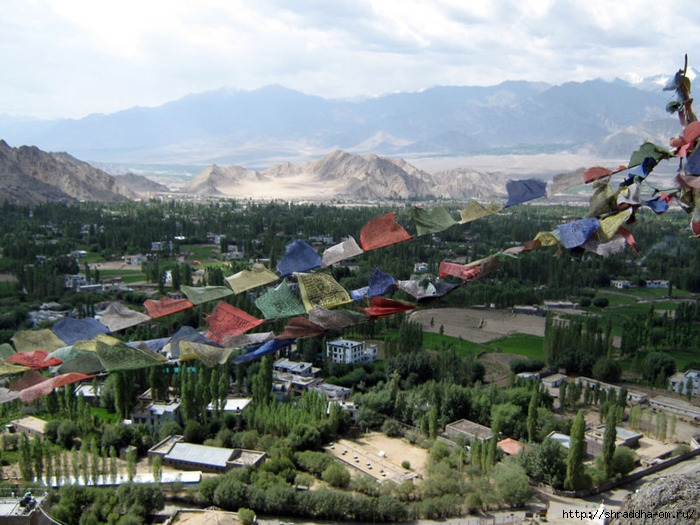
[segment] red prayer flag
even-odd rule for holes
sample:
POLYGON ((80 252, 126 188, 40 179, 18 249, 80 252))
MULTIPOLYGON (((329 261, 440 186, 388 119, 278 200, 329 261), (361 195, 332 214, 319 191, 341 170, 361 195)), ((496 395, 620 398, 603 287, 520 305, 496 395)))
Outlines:
POLYGON ((89 379, 94 376, 73 372, 60 375, 25 389, 20 392, 19 399, 25 403, 30 403, 36 401, 40 396, 49 394, 57 388, 81 381, 89 379))
POLYGON ((147 310, 150 317, 154 319, 183 311, 195 306, 189 299, 175 299, 165 296, 158 300, 147 299, 143 304, 147 310))
POLYGON ((593 167, 586 170, 583 175, 584 181, 587 184, 594 181, 605 177, 610 176, 625 170, 628 169, 626 166, 619 166, 616 170, 612 171, 607 169, 603 167, 597 166, 598 167, 593 167))
POLYGON ((25 366, 35 370, 61 365, 63 362, 60 358, 52 357, 47 358, 49 354, 46 350, 36 350, 31 352, 19 352, 5 359, 5 362, 25 366))
POLYGON ((389 315, 412 310, 414 305, 378 296, 371 299, 369 307, 363 309, 369 317, 376 317, 389 315))
POLYGON ((464 280, 470 280, 478 277, 481 272, 481 265, 468 266, 450 262, 442 261, 439 267, 439 277, 443 278, 447 276, 454 276, 464 280))
POLYGON ((30 387, 32 387, 38 384, 48 380, 51 378, 46 377, 39 372, 35 370, 29 370, 21 377, 13 382, 9 386, 9 390, 14 392, 18 392, 30 387))
POLYGON ((398 243, 413 239, 412 236, 401 226, 395 220, 396 211, 391 213, 374 218, 362 227, 360 235, 360 243, 361 247, 364 251, 368 251, 398 243))
POLYGON ((326 331, 323 327, 303 317, 294 317, 289 319, 285 327, 284 332, 274 337, 275 340, 286 339, 294 339, 304 337, 309 337, 319 335, 325 333, 326 331))
POLYGON ((244 311, 224 302, 219 302, 213 312, 204 319, 209 323, 209 328, 204 337, 223 345, 224 337, 229 336, 242 334, 263 323, 265 320, 258 319, 250 315, 244 311))

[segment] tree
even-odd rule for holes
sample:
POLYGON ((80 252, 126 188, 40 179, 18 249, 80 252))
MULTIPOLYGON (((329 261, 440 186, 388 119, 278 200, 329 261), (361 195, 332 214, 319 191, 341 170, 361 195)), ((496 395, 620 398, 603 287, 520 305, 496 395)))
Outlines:
POLYGON ((155 483, 160 484, 162 477, 163 469, 163 465, 162 458, 160 455, 156 455, 153 459, 152 466, 152 471, 155 483))
POLYGON ((34 469, 32 459, 31 443, 26 433, 22 433, 19 442, 19 469, 23 480, 27 482, 32 482, 34 479, 34 469))
POLYGON ((518 507, 523 505, 531 496, 531 490, 529 484, 529 480, 524 468, 519 465, 514 461, 505 461, 495 466, 492 472, 492 475, 496 489, 503 502, 512 507, 518 507))
POLYGON ((332 486, 338 488, 343 488, 347 487, 350 481, 350 474, 346 468, 338 463, 334 462, 323 470, 322 479, 332 486))
MULTIPOLYGON (((44 445, 43 441, 39 437, 38 435, 35 435, 31 444, 31 452, 34 471, 37 481, 41 483, 43 477, 45 460, 44 445)), ((48 479, 47 484, 48 486, 48 479)))
POLYGON ((238 509, 238 516, 239 520, 242 525, 253 525, 256 521, 256 515, 253 510, 246 508, 242 507, 238 509))
POLYGON ((530 401, 528 407, 528 412, 526 422, 527 433, 528 437, 528 441, 532 443, 535 439, 537 428, 537 417, 538 395, 539 392, 537 388, 534 388, 532 393, 530 401))
POLYGON ((545 439, 542 443, 532 445, 530 449, 524 450, 516 456, 521 464, 525 469, 529 477, 536 481, 545 483, 555 488, 562 488, 565 479, 567 466, 565 461, 566 451, 560 443, 552 439, 545 439))
POLYGON ((584 467, 583 462, 584 458, 585 436, 585 418, 583 410, 579 410, 573 423, 571 431, 569 452, 567 458, 567 469, 564 484, 566 489, 574 491, 583 487, 584 475, 584 467))
POLYGON ((616 427, 618 422, 616 415, 616 406, 612 405, 609 409, 607 418, 606 416, 606 425, 604 433, 602 449, 602 457, 603 469, 606 479, 611 479, 613 476, 613 459, 616 446, 616 437, 617 439, 616 427))
POLYGON ((137 466, 137 452, 135 448, 131 448, 127 453, 127 473, 129 482, 132 482, 136 474, 137 466))
POLYGON ((253 403, 259 406, 268 404, 272 398, 272 389, 273 375, 272 373, 273 361, 271 356, 267 355, 262 358, 260 369, 254 378, 253 382, 252 393, 253 403))

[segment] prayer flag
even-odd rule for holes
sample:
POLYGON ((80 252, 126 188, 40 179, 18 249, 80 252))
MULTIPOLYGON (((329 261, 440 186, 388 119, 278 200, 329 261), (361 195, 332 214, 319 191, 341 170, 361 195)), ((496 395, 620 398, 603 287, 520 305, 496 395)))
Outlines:
POLYGON ((225 335, 238 335, 248 331, 265 322, 250 315, 244 311, 224 302, 219 302, 212 313, 204 319, 210 324, 205 336, 209 339, 217 343, 221 344, 225 335))
POLYGON ((355 312, 332 310, 327 309, 320 306, 316 306, 308 312, 309 320, 327 330, 338 330, 359 324, 367 320, 366 316, 355 312))
POLYGON ((22 390, 19 394, 19 399, 25 403, 31 403, 37 400, 43 395, 47 395, 51 393, 56 389, 77 382, 84 381, 94 376, 73 372, 56 376, 31 387, 22 390))
POLYGON ((315 268, 320 267, 322 262, 321 258, 309 244, 302 240, 298 239, 287 245, 285 253, 282 259, 277 266, 277 270, 282 278, 296 272, 303 272, 315 268))
POLYGON ((562 245, 567 249, 575 248, 584 244, 594 233, 600 229, 600 222, 598 218, 588 218, 563 224, 557 226, 560 236, 562 245))
POLYGON ((150 316, 130 309, 121 303, 117 302, 110 302, 106 309, 97 315, 100 322, 108 328, 109 332, 116 332, 132 326, 140 324, 150 320, 150 316))
POLYGON ((352 236, 350 236, 342 240, 342 242, 325 250, 322 255, 322 266, 325 267, 330 266, 338 262, 354 257, 363 253, 363 251, 352 236))
POLYGON ((399 301, 380 297, 375 297, 370 300, 370 306, 363 309, 369 317, 379 317, 409 311, 414 309, 414 305, 399 301))
POLYGON ((19 352, 7 358, 4 362, 24 366, 36 370, 61 365, 63 360, 55 357, 50 357, 48 352, 45 350, 36 350, 29 352, 19 352))
POLYGON ((220 300, 228 296, 233 294, 233 290, 230 288, 222 286, 209 286, 197 287, 182 285, 180 289, 195 306, 216 300, 220 300))
POLYGON ((139 369, 159 365, 166 361, 166 357, 144 348, 137 348, 129 346, 118 340, 102 336, 96 339, 97 342, 96 347, 97 354, 105 369, 109 372, 139 369), (113 344, 110 339, 116 341, 113 344))
POLYGON ((502 210, 502 206, 491 203, 488 205, 484 206, 475 200, 471 200, 460 213, 461 219, 458 224, 464 224, 488 216, 495 214, 502 210))
POLYGON ((383 272, 376 267, 372 269, 369 278, 369 284, 366 296, 373 297, 383 295, 394 292, 397 288, 396 283, 396 279, 390 275, 383 272))
POLYGON ((233 289, 235 294, 238 294, 248 290, 263 286, 279 280, 279 276, 260 263, 254 263, 251 269, 241 271, 225 279, 228 284, 233 289))
POLYGON ((323 273, 310 274, 300 273, 295 274, 298 282, 303 303, 307 312, 311 310, 314 306, 321 306, 329 309, 344 304, 352 302, 349 294, 331 275, 323 273))
POLYGON ((368 251, 398 243, 413 239, 406 230, 395 221, 396 211, 391 213, 374 218, 362 227, 360 237, 360 245, 364 251, 368 251))
POLYGON ((50 329, 67 345, 71 345, 79 340, 89 340, 100 334, 105 334, 109 332, 108 328, 94 318, 87 317, 80 319, 65 317, 54 324, 50 329))
POLYGON ((11 339, 17 352, 30 352, 36 350, 42 350, 50 352, 67 345, 49 329, 40 329, 38 330, 21 330, 15 333, 11 339))
POLYGON ((275 337, 275 339, 294 339, 319 335, 327 332, 324 328, 303 317, 294 317, 289 319, 283 332, 275 337))
POLYGON ((292 345, 296 339, 284 339, 280 340, 274 339, 263 344, 258 348, 248 353, 236 357, 233 362, 235 364, 239 364, 251 361, 269 354, 275 353, 282 349, 292 345))
POLYGON ((202 362, 207 367, 212 368, 216 366, 225 364, 233 351, 233 348, 226 348, 216 345, 217 346, 189 341, 183 341, 180 345, 182 355, 188 356, 192 354, 202 362))
POLYGON ((410 212, 412 221, 416 227, 418 237, 429 233, 435 233, 443 231, 457 223, 449 213, 443 206, 435 206, 431 208, 413 207, 410 212))
POLYGON ((165 296, 158 300, 154 300, 148 299, 143 303, 148 312, 149 316, 154 319, 180 312, 194 307, 194 304, 188 299, 173 299, 167 296, 165 296))
POLYGON ((436 281, 430 276, 423 276, 418 279, 404 280, 398 282, 398 288, 420 301, 428 299, 443 297, 456 288, 459 284, 453 284, 442 281, 436 281))
POLYGON ((300 299, 293 293, 289 287, 285 278, 282 283, 255 299, 255 306, 262 312, 265 319, 273 319, 296 316, 305 314, 306 310, 300 299))
POLYGON ((508 201, 504 207, 508 207, 526 202, 542 197, 546 197, 546 182, 535 179, 528 179, 526 180, 511 180, 507 182, 506 187, 508 195, 508 201))
POLYGON ((627 166, 631 168, 640 164, 644 161, 645 158, 650 157, 658 161, 673 157, 671 153, 665 149, 658 146, 650 142, 645 142, 638 149, 633 152, 627 166))

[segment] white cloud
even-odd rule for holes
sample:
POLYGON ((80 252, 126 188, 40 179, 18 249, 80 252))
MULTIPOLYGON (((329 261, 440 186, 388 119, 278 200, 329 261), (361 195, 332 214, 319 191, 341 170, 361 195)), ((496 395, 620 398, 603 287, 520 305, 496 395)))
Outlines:
POLYGON ((637 78, 673 72, 681 66, 684 53, 689 52, 691 66, 700 62, 687 47, 700 22, 700 2, 680 0, 672 7, 653 0, 602 1, 498 0, 487 2, 396 0, 296 0, 292 2, 281 0, 139 0, 5 0, 0 25, 0 113, 49 117, 79 117, 94 112, 111 112, 137 105, 158 105, 188 94, 227 86, 248 90, 269 84, 280 84, 304 92, 333 98, 416 90, 436 85, 488 85, 511 79, 558 83, 596 78, 637 78))

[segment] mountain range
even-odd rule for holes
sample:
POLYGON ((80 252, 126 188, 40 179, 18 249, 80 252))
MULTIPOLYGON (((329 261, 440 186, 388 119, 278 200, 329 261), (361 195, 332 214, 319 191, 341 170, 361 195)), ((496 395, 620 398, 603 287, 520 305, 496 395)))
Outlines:
POLYGON ((238 91, 226 88, 188 96, 154 108, 136 107, 108 115, 96 114, 77 120, 66 119, 47 121, 0 115, 0 137, 14 145, 33 145, 48 151, 64 151, 91 162, 126 164, 174 164, 196 166, 235 164, 261 170, 285 160, 298 162, 317 159, 337 149, 356 154, 406 158, 580 151, 608 157, 627 157, 632 149, 647 139, 667 145, 668 136, 679 133, 678 120, 664 111, 671 94, 662 91, 663 79, 657 78, 635 85, 620 80, 571 82, 556 86, 536 82, 511 81, 488 87, 437 87, 414 93, 401 93, 357 101, 333 100, 305 94, 276 85, 249 91, 238 91))

